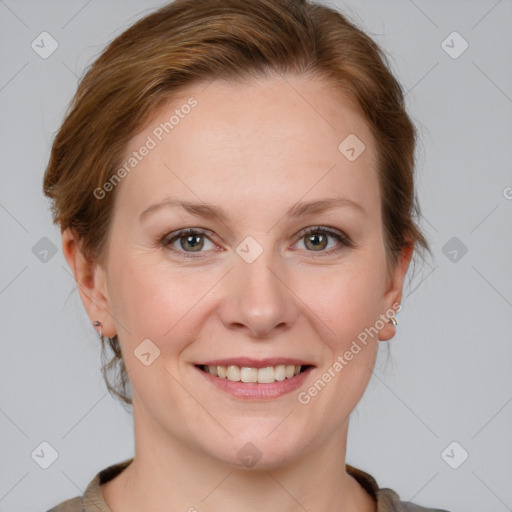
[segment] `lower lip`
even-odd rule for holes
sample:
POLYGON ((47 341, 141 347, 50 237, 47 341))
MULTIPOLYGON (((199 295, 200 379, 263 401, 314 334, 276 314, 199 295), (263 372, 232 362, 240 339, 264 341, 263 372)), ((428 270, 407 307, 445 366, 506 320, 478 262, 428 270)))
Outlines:
POLYGON ((212 375, 204 371, 197 367, 194 368, 209 382, 221 390, 239 398, 250 400, 265 400, 277 398, 293 391, 300 387, 309 374, 313 367, 308 367, 306 370, 291 378, 286 378, 285 380, 262 384, 256 383, 245 383, 240 381, 236 382, 225 378, 220 378, 212 375))

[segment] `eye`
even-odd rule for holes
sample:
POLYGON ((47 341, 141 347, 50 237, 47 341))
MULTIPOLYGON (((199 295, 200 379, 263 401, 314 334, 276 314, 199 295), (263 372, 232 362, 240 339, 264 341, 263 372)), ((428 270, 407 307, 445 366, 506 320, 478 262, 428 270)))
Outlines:
POLYGON ((212 249, 217 246, 206 237, 207 231, 200 228, 186 228, 170 234, 165 237, 162 241, 163 245, 173 251, 179 253, 185 257, 198 257, 188 253, 199 253, 204 252, 203 249, 212 249), (209 243, 211 247, 207 247, 209 243))
MULTIPOLYGON (((207 236, 211 232, 201 228, 186 228, 166 235, 160 242, 166 248, 176 253, 180 256, 188 258, 193 258, 200 257, 205 251, 218 248, 207 236)), ((334 229, 323 226, 315 226, 301 231, 298 236, 299 239, 297 243, 304 241, 304 245, 307 251, 311 253, 317 252, 319 255, 310 255, 314 257, 330 255, 339 251, 346 247, 355 247, 349 237, 342 232, 334 229), (330 244, 330 239, 334 239, 334 243, 330 244)))
POLYGON ((324 227, 325 226, 317 226, 301 231, 298 242, 304 241, 304 245, 308 252, 318 252, 322 255, 336 253, 344 247, 354 247, 354 246, 349 237, 340 231, 324 227), (329 238, 333 239, 338 243, 329 244, 329 238), (325 250, 329 247, 331 247, 329 250, 325 250))

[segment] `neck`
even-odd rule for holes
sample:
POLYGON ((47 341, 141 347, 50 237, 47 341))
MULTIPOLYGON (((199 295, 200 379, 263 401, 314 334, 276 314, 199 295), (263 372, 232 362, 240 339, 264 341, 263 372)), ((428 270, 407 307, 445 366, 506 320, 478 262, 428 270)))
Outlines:
POLYGON ((265 510, 269 512, 296 512, 304 510, 350 512, 375 511, 375 505, 372 499, 345 470, 345 459, 348 422, 344 425, 343 431, 337 431, 323 444, 306 451, 298 457, 284 464, 280 463, 262 468, 238 468, 212 457, 192 444, 187 444, 157 427, 138 420, 134 405, 135 431, 135 456, 133 462, 116 478, 102 486, 105 499, 113 511, 122 510, 127 512, 141 510, 232 512, 242 510, 249 512, 265 510))

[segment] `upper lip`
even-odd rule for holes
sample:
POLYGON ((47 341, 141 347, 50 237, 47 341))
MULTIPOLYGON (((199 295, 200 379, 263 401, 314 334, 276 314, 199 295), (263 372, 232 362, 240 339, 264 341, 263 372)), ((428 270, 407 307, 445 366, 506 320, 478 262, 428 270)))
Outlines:
POLYGON ((306 366, 314 366, 310 363, 299 359, 293 358, 279 357, 260 359, 256 359, 245 357, 238 358, 233 358, 219 359, 201 362, 196 365, 213 366, 228 366, 232 365, 240 367, 263 368, 271 366, 285 365, 306 366))

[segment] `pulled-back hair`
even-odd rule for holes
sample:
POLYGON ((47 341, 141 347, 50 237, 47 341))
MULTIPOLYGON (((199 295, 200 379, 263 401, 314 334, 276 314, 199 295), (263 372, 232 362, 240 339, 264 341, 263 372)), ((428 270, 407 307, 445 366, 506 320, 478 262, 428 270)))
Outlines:
MULTIPOLYGON (((82 253, 91 261, 102 263, 110 228, 116 191, 99 198, 93 192, 110 180, 118 168, 130 139, 140 130, 159 107, 192 84, 218 79, 240 82, 272 73, 297 73, 306 77, 325 79, 356 106, 367 123, 376 142, 384 237, 388 266, 394 266, 403 248, 410 245, 430 251, 428 243, 416 222, 419 211, 414 188, 414 171, 416 131, 405 109, 403 90, 391 72, 385 56, 373 40, 338 12, 326 6, 305 0, 176 0, 137 22, 111 42, 82 78, 64 121, 55 138, 44 178, 44 193, 51 199, 54 222, 63 230, 70 228, 79 240, 82 253)), ((108 389, 128 404, 126 370, 116 336, 108 341, 113 351, 112 359, 102 367, 108 389), (117 371, 117 382, 111 383, 108 377, 110 370, 117 371)))

